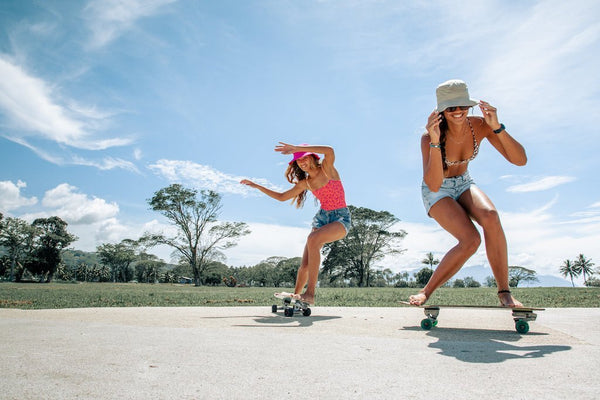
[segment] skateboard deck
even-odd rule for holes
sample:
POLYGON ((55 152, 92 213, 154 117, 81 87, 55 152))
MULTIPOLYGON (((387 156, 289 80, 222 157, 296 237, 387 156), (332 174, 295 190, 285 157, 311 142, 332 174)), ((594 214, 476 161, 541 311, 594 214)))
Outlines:
POLYGON ((545 308, 527 307, 515 307, 515 308, 500 306, 466 305, 429 305, 427 304, 418 306, 402 300, 400 303, 423 309, 426 318, 421 321, 421 328, 425 330, 430 330, 432 327, 437 326, 440 308, 463 308, 511 310, 513 319, 515 322, 515 328, 517 332, 524 334, 529 331, 529 321, 535 321, 538 315, 533 311, 543 311, 545 308))
POLYGON ((310 316, 311 314, 310 304, 301 300, 298 295, 292 293, 284 292, 276 293, 275 292, 274 297, 282 300, 282 306, 272 305, 272 312, 276 314, 278 310, 283 310, 286 317, 292 317, 296 313, 302 312, 303 316, 310 316))

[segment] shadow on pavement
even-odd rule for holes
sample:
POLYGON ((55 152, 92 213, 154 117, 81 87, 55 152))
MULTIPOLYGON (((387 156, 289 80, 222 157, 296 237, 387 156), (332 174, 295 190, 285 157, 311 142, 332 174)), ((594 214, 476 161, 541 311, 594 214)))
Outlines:
POLYGON ((262 325, 236 325, 240 326, 257 327, 262 326, 285 327, 308 327, 313 325, 313 323, 342 318, 339 316, 311 316, 307 317, 303 316, 299 316, 287 317, 273 314, 272 316, 254 318, 254 321, 262 325))
MULTIPOLYGON (((452 357, 460 361, 472 363, 500 363, 508 360, 540 358, 556 352, 572 350, 572 346, 548 345, 541 345, 531 344, 520 346, 516 343, 522 338, 521 333, 497 330, 483 330, 448 328, 441 328, 437 327, 427 332, 427 336, 437 338, 436 342, 430 343, 428 347, 440 350, 439 355, 452 357)), ((529 332, 526 337, 547 336, 547 333, 541 333, 529 332)), ((409 330, 422 330, 418 327, 405 327, 409 330)))

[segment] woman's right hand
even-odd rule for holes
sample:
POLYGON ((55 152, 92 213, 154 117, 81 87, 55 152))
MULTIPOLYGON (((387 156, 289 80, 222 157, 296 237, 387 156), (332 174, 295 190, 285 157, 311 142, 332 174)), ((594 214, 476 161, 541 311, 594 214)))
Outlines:
POLYGON ((249 186, 253 188, 256 188, 257 186, 258 185, 248 179, 244 179, 240 181, 241 184, 249 186))
POLYGON ((442 120, 442 114, 434 110, 429 116, 426 128, 430 139, 431 143, 439 143, 441 133, 439 126, 442 120))

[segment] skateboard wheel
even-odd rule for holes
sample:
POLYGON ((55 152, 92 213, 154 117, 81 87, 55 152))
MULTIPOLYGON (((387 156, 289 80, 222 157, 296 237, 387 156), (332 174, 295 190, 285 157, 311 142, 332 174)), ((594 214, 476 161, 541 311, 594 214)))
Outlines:
POLYGON ((428 318, 421 320, 421 328, 424 330, 430 330, 434 325, 432 320, 428 318))
POLYGON ((311 309, 309 308, 307 308, 303 310, 303 315, 306 316, 310 316, 311 314, 311 309))
POLYGON ((292 308, 285 308, 284 311, 284 315, 287 317, 292 317, 294 313, 294 309, 292 308))
POLYGON ((433 325, 434 327, 437 326, 438 322, 437 320, 433 320, 433 325))
POLYGON ((272 305, 272 312, 275 313, 277 312, 278 308, 278 306, 276 305, 272 305))
POLYGON ((528 322, 523 320, 520 320, 516 322, 515 327, 518 333, 524 334, 528 332, 529 330, 529 326, 528 322))

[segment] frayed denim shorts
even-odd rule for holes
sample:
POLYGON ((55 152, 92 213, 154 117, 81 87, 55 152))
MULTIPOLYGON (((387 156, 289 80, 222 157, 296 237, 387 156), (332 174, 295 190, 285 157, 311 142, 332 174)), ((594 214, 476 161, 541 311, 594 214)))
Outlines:
POLYGON ((312 226, 313 228, 317 229, 326 225, 333 222, 340 222, 344 227, 346 231, 346 235, 349 231, 351 226, 351 218, 349 210, 347 207, 329 211, 321 209, 317 212, 313 219, 312 226))
POLYGON ((428 215, 431 208, 434 204, 443 198, 448 197, 458 200, 459 197, 473 185, 476 185, 467 170, 465 173, 459 176, 444 178, 440 189, 436 192, 431 191, 423 181, 422 186, 422 197, 425 208, 428 215))

